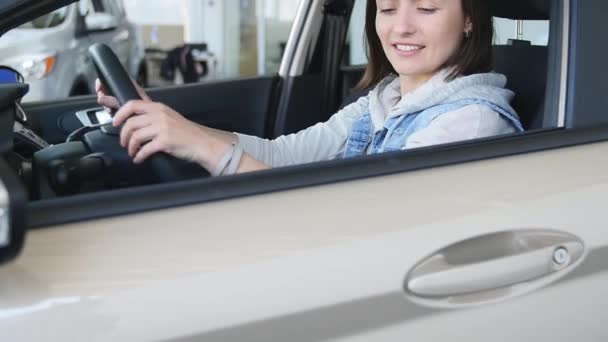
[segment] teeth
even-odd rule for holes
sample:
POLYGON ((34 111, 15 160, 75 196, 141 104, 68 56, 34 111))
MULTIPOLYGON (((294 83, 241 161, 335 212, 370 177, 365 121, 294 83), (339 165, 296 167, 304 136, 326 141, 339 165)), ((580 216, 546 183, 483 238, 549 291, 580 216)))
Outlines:
POLYGON ((401 51, 405 51, 407 52, 420 50, 421 48, 420 46, 404 45, 395 45, 397 49, 401 51))

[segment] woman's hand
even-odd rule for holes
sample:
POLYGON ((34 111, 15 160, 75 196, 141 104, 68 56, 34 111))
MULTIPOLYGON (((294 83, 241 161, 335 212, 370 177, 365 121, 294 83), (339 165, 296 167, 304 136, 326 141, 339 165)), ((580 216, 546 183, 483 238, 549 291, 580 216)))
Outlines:
MULTIPOLYGON (((97 100, 100 105, 103 106, 108 113, 115 113, 120 106, 120 105, 115 97, 107 95, 107 91, 102 83, 99 79, 96 79, 95 86, 97 96, 97 100)), ((131 80, 142 100, 147 101, 151 101, 150 97, 147 94, 135 81, 131 80)))
POLYGON ((114 116, 113 125, 118 126, 123 125, 120 137, 121 146, 126 147, 134 163, 140 163, 153 154, 160 152, 164 152, 178 158, 199 163, 208 170, 212 169, 217 163, 221 155, 229 148, 230 144, 215 138, 207 133, 203 127, 186 119, 180 114, 164 104, 141 100, 134 100, 127 103, 118 110, 114 116))
MULTIPOLYGON (((180 114, 167 106, 160 103, 154 103, 141 87, 134 83, 142 99, 131 101, 121 107, 116 98, 108 95, 101 82, 96 80, 96 91, 99 104, 105 107, 109 113, 114 113, 113 126, 122 126, 120 140, 121 145, 125 147, 135 163, 141 163, 155 153, 163 152, 178 158, 198 163, 210 172, 216 167, 221 158, 238 138, 235 134, 213 129, 199 125, 186 119, 180 114)), ((252 158, 248 154, 244 154, 238 172, 244 172, 267 169, 266 165, 252 158)))

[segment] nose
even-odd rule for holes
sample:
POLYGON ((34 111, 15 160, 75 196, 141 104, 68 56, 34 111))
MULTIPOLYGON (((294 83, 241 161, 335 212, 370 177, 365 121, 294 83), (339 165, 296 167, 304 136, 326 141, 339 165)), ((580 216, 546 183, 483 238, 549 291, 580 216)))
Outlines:
POLYGON ((395 17, 396 22, 394 26, 394 30, 396 34, 403 35, 410 35, 416 32, 415 14, 413 10, 407 6, 402 6, 398 10, 395 17))

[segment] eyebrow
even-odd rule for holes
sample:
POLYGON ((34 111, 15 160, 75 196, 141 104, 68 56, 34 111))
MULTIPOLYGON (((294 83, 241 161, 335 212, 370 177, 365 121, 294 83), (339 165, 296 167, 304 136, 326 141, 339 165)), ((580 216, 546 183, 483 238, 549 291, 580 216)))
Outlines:
POLYGON ((419 3, 423 1, 427 1, 433 4, 434 5, 443 5, 448 0, 412 0, 416 3, 419 3))

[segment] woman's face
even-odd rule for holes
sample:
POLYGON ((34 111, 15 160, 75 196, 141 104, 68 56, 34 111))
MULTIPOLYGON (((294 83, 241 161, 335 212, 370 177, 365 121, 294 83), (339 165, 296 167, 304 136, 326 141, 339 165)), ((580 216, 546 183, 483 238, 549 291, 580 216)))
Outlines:
POLYGON ((465 31, 470 31, 471 27, 463 12, 461 0, 376 0, 377 9, 376 18, 376 30, 387 58, 400 76, 415 80, 423 81, 428 79, 441 68, 448 59, 455 54, 462 43, 465 31))

